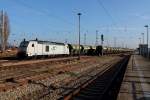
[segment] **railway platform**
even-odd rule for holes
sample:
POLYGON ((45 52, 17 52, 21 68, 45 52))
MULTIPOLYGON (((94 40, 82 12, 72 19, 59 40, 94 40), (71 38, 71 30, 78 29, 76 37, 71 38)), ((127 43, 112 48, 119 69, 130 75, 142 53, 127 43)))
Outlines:
POLYGON ((147 59, 139 55, 132 55, 128 64, 126 72, 122 83, 121 86, 117 99, 118 100, 150 100, 150 60, 147 59))

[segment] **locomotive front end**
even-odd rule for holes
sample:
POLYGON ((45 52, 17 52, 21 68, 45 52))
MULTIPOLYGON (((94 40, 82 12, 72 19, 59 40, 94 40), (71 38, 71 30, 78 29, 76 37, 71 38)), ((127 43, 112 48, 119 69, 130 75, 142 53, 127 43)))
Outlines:
POLYGON ((18 58, 24 58, 28 56, 27 53, 27 49, 29 42, 27 41, 22 41, 20 44, 19 49, 17 55, 18 58))

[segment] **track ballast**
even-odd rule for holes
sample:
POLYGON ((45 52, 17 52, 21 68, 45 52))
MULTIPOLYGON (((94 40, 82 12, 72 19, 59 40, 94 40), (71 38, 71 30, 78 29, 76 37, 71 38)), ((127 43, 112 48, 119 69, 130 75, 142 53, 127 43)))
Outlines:
POLYGON ((117 94, 119 90, 120 85, 122 81, 125 70, 130 56, 125 56, 124 59, 123 59, 111 67, 106 71, 102 74, 95 76, 97 78, 93 80, 88 80, 91 82, 86 82, 86 83, 81 85, 81 86, 77 88, 73 91, 66 95, 62 98, 60 98, 60 100, 64 99, 65 100, 71 100, 69 99, 74 100, 115 100, 117 96, 117 94))

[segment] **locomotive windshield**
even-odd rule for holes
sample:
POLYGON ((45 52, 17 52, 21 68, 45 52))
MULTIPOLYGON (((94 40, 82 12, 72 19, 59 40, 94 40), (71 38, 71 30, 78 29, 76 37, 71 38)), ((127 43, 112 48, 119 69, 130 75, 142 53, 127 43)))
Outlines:
POLYGON ((20 47, 27 47, 29 43, 28 41, 23 41, 22 43, 21 41, 20 47))

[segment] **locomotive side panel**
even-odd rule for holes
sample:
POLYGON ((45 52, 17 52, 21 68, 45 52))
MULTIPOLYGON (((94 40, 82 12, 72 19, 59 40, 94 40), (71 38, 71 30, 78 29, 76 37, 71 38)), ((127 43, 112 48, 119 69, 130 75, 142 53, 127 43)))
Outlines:
POLYGON ((37 52, 38 52, 37 49, 37 42, 35 41, 30 41, 27 47, 27 48, 26 52, 27 56, 31 56, 38 55, 37 52))

